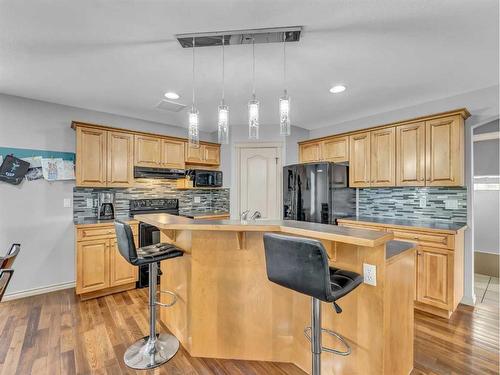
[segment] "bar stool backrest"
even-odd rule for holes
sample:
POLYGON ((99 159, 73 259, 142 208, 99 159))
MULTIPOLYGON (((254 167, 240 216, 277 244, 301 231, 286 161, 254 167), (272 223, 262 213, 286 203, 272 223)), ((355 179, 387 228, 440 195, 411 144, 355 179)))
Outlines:
POLYGON ((115 220, 114 224, 117 238, 117 243, 120 254, 124 257, 126 261, 134 265, 138 259, 132 230, 129 224, 123 221, 119 220, 115 220))
POLYGON ((269 280, 277 284, 323 301, 328 302, 332 301, 332 290, 330 280, 330 276, 327 253, 320 241, 311 239, 268 233, 264 235, 264 242, 267 274, 269 280))
POLYGON ((14 272, 14 270, 10 269, 0 269, 0 303, 2 300, 5 292, 9 283, 14 272))
POLYGON ((11 245, 11 247, 4 258, 0 258, 1 265, 0 263, 0 269, 8 269, 12 268, 12 266, 16 258, 20 251, 21 245, 17 243, 11 245))

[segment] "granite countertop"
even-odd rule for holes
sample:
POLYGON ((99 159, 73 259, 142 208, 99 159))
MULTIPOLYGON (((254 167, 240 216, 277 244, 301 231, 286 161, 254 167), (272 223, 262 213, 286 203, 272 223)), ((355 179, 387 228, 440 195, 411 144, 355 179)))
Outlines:
POLYGON ((384 244, 393 238, 393 234, 382 231, 378 231, 344 227, 334 225, 287 220, 250 220, 246 221, 238 220, 200 220, 160 213, 161 214, 142 214, 133 216, 135 219, 165 230, 219 231, 248 232, 279 232, 291 234, 301 235, 314 238, 340 242, 362 246, 373 247, 384 244))
POLYGON ((227 211, 221 210, 211 210, 209 211, 189 211, 181 212, 179 216, 194 218, 205 217, 227 216, 231 214, 227 211))
POLYGON ((448 223, 440 221, 411 220, 407 219, 401 219, 380 217, 362 216, 358 216, 356 217, 348 217, 343 219, 339 219, 339 222, 345 221, 356 222, 361 222, 385 225, 420 228, 431 229, 431 230, 451 232, 456 232, 462 229, 465 229, 467 225, 466 223, 448 223))
POLYGON ((414 243, 396 240, 391 240, 386 243, 386 260, 402 253, 408 250, 415 248, 416 246, 414 243))
MULTIPOLYGON (((75 219, 74 221, 74 225, 78 226, 87 225, 106 225, 113 224, 115 220, 115 219, 98 220, 97 218, 85 218, 81 219, 75 219)), ((117 220, 121 220, 129 222, 135 221, 133 217, 129 216, 124 216, 120 217, 116 217, 117 220)))

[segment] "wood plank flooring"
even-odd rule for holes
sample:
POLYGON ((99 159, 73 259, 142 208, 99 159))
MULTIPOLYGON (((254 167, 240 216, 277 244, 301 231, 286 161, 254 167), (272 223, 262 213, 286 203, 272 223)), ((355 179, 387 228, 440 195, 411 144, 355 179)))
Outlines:
MULTIPOLYGON (((193 358, 183 349, 168 363, 152 371, 134 371, 127 368, 122 361, 124 350, 134 341, 148 333, 147 300, 147 289, 134 290, 84 302, 78 301, 73 289, 61 291, 0 304, 0 375, 23 374, 52 375, 63 374, 141 374, 206 375, 251 374, 304 375, 302 371, 290 364, 249 361, 193 358)), ((498 306, 482 306, 474 308, 461 305, 450 321, 423 313, 416 312, 415 349, 415 366, 414 375, 449 374, 499 374, 499 315, 498 306)))

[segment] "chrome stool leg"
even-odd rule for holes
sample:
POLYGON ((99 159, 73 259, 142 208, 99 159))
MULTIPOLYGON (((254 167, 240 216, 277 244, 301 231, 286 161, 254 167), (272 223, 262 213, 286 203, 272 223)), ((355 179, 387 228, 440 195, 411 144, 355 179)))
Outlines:
POLYGON ((166 333, 156 334, 156 305, 159 304, 156 300, 157 282, 157 262, 149 263, 149 301, 150 323, 150 334, 136 342, 125 351, 124 358, 125 364, 129 367, 135 369, 149 369, 160 366, 170 360, 177 352, 179 348, 179 341, 175 336, 166 333))

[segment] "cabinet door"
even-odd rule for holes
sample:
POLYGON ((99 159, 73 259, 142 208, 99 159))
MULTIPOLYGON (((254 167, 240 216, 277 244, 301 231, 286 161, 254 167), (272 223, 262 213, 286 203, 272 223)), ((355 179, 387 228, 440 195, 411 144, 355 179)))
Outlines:
POLYGON ((323 141, 321 147, 321 152, 322 160, 326 161, 335 162, 343 162, 349 160, 348 154, 349 148, 348 149, 349 141, 348 135, 344 137, 338 137, 331 139, 323 141))
POLYGON ((395 148, 395 127, 371 131, 371 147, 370 151, 371 167, 370 171, 372 187, 391 186, 395 186, 395 157, 396 153, 395 148))
POLYGON ((417 254, 417 301, 441 308, 448 309, 452 308, 452 287, 453 257, 452 252, 447 251, 434 248, 419 246, 417 254))
POLYGON ((109 272, 109 240, 102 240, 82 241, 77 243, 77 277, 76 290, 77 294, 85 293, 99 290, 107 288, 110 286, 109 272))
POLYGON ((133 161, 134 139, 132 134, 120 132, 108 132, 107 138, 108 142, 107 151, 107 186, 112 187, 129 187, 133 185, 133 161))
POLYGON ((404 125, 396 127, 396 186, 425 186, 425 122, 404 125))
POLYGON ((196 148, 194 147, 190 147, 189 144, 186 144, 185 149, 185 162, 188 163, 203 163, 204 159, 204 146, 202 145, 198 145, 200 146, 196 148))
POLYGON ((159 138, 140 135, 135 135, 134 161, 134 165, 138 166, 151 167, 160 167, 161 161, 161 143, 163 141, 159 138))
POLYGON ((312 143, 310 144, 306 144, 300 145, 299 154, 301 164, 302 163, 304 163, 320 161, 321 157, 320 147, 320 143, 312 143))
POLYGON ((204 162, 207 164, 215 165, 219 165, 220 163, 220 147, 218 146, 204 145, 204 162))
POLYGON ((162 142, 162 158, 161 162, 163 167, 172 168, 183 169, 185 168, 184 157, 185 159, 184 150, 184 142, 163 139, 162 142))
POLYGON ((138 267, 134 266, 129 263, 123 258, 119 252, 116 239, 112 239, 110 242, 110 287, 131 283, 136 282, 138 277, 138 267))
POLYGON ((98 187, 102 187, 106 186, 106 140, 107 132, 104 130, 82 127, 78 127, 76 133, 76 186, 98 187))
POLYGON ((463 121, 460 116, 452 116, 426 122, 426 186, 462 186, 464 181, 464 136, 463 121))
POLYGON ((349 175, 349 179, 350 187, 370 187, 370 132, 363 132, 365 133, 354 134, 349 137, 349 162, 350 166, 349 175))

